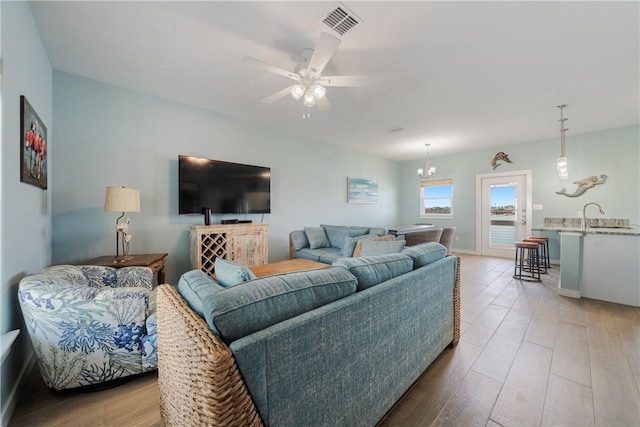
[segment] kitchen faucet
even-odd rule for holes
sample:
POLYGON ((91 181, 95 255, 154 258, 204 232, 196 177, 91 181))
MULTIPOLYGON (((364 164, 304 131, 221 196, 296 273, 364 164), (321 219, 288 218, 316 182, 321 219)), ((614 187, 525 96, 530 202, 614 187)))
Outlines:
POLYGON ((594 202, 590 202, 586 204, 585 204, 582 211, 581 224, 581 231, 586 231, 587 226, 586 215, 586 210, 587 206, 591 205, 595 205, 599 208, 600 214, 605 214, 605 212, 601 206, 598 203, 594 202))

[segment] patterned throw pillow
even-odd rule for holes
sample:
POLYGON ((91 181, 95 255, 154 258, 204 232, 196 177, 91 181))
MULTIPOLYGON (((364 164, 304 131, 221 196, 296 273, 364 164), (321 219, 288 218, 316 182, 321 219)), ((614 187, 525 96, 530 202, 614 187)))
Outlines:
MULTIPOLYGON (((366 235, 364 236, 367 240, 380 241, 391 241, 396 240, 396 236, 392 235, 379 236, 375 235, 366 235)), ((355 257, 359 257, 362 256, 361 253, 362 243, 361 243, 364 239, 363 240, 359 240, 355 245, 354 249, 352 252, 351 256, 355 257)))
POLYGON ((255 275, 252 271, 245 267, 236 263, 218 258, 216 260, 214 269, 216 277, 216 281, 221 285, 225 287, 230 287, 247 281, 256 279, 255 275))

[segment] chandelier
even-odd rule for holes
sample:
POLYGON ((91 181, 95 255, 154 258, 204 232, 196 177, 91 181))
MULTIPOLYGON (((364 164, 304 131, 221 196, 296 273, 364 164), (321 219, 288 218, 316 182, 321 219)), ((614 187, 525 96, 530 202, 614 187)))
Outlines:
POLYGON ((420 178, 427 179, 427 180, 431 178, 435 173, 436 169, 434 166, 430 166, 430 162, 429 147, 432 144, 425 144, 427 150, 426 163, 425 168, 418 168, 417 173, 420 178))
POLYGON ((561 123, 560 135, 561 139, 561 150, 560 155, 557 159, 557 169, 558 175, 560 179, 568 179, 568 163, 567 159, 565 155, 565 132, 570 129, 564 129, 564 122, 569 119, 563 117, 563 109, 568 105, 564 104, 556 107, 560 109, 560 118, 559 122, 561 123))

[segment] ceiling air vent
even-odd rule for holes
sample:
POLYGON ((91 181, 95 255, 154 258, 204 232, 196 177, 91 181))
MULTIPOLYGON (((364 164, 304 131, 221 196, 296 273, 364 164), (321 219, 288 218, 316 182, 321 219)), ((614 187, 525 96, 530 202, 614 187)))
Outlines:
POLYGON ((322 22, 339 34, 343 35, 352 29, 362 21, 341 3, 337 4, 339 5, 329 12, 322 22))

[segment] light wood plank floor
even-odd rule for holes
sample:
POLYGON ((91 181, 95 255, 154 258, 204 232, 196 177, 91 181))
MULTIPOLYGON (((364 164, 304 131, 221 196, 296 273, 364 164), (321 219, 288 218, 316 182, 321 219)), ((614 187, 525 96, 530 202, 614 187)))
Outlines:
MULTIPOLYGON (((640 309, 611 303, 585 299, 578 300, 556 296, 559 268, 554 266, 541 283, 527 283, 512 279, 512 260, 462 255, 462 335, 458 347, 444 351, 381 422, 379 427, 434 426, 640 426, 640 309)), ((27 381, 9 426, 161 426, 157 401, 157 377, 155 373, 147 374, 119 387, 97 392, 53 392, 46 389, 36 368, 27 381)))

